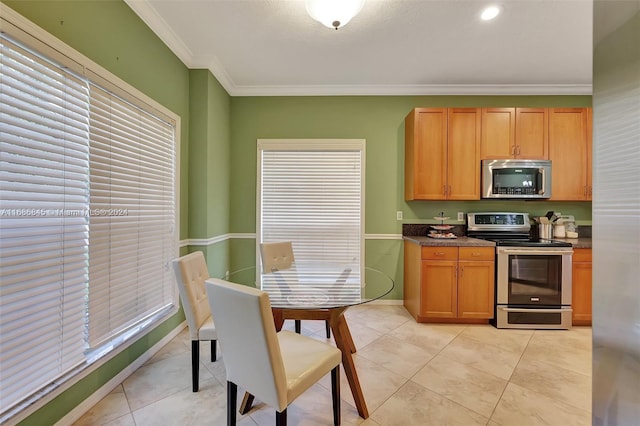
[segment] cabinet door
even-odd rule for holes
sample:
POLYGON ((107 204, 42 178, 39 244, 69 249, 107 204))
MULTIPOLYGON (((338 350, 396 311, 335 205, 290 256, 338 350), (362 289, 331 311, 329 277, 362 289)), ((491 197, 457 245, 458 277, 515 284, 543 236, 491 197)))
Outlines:
POLYGON ((447 180, 448 184, 446 193, 449 200, 480 200, 480 159, 479 155, 481 131, 481 110, 476 108, 450 108, 448 118, 447 180))
POLYGON ((592 319, 592 272, 591 249, 575 249, 574 252, 572 270, 572 303, 573 315, 572 317, 574 325, 591 325, 592 319))
POLYGON ((494 261, 460 261, 458 265, 458 318, 469 318, 486 319, 493 318, 495 301, 494 290, 494 261))
POLYGON ((515 142, 516 146, 516 157, 524 159, 548 159, 549 155, 548 150, 548 108, 516 108, 515 142))
POLYGON ((405 200, 433 200, 445 198, 447 145, 447 108, 416 108, 405 118, 405 200))
POLYGON ((436 318, 456 318, 457 314, 457 290, 456 279, 457 261, 440 261, 422 260, 421 287, 421 316, 436 318))
POLYGON ((498 159, 513 158, 516 153, 515 139, 516 119, 516 115, 515 108, 483 108, 481 121, 482 125, 480 159, 498 159))
POLYGON ((588 200, 589 192, 587 174, 589 169, 587 131, 588 113, 586 108, 551 108, 549 112, 549 158, 552 162, 552 200, 588 200))

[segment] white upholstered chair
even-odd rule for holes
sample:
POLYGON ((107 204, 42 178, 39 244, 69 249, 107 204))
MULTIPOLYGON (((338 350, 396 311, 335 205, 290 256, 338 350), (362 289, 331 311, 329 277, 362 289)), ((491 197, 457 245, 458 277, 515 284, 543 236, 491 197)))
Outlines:
POLYGON ((260 246, 260 252, 262 261, 263 273, 269 273, 280 270, 290 269, 293 265, 295 260, 291 241, 285 241, 283 242, 261 243, 260 246))
POLYGON ((211 314, 204 281, 210 277, 204 256, 200 250, 181 257, 173 261, 173 265, 181 301, 187 322, 191 339, 192 361, 192 392, 197 392, 199 388, 199 341, 208 339, 211 343, 211 362, 216 361, 216 349, 217 332, 211 314))
MULTIPOLYGON (((281 242, 261 243, 260 246, 260 251, 262 262, 262 267, 263 273, 267 274, 272 273, 276 274, 280 271, 287 270, 293 267, 295 262, 294 251, 293 253, 292 242, 288 241, 281 242)), ((301 320, 295 320, 295 330, 299 335, 301 332, 301 320)), ((326 337, 330 339, 330 326, 328 320, 325 324, 326 337)))
POLYGON ((340 424, 340 404, 339 371, 342 355, 340 350, 326 343, 288 331, 276 332, 268 294, 255 288, 232 283, 222 280, 213 278, 206 281, 206 287, 212 313, 217 326, 220 345, 227 376, 227 425, 235 425, 236 420, 237 388, 239 386, 268 405, 276 409, 276 425, 286 425, 286 409, 297 397, 327 374, 331 372, 332 395, 334 424, 340 424))

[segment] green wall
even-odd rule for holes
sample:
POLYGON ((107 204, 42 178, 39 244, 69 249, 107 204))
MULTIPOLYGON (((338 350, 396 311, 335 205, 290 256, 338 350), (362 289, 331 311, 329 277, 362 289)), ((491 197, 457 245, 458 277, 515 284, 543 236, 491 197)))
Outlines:
MULTIPOLYGON (((229 222, 230 136, 230 97, 208 70, 190 70, 190 89, 189 93, 190 105, 190 134, 188 168, 188 176, 190 201, 188 215, 188 238, 204 239, 227 234, 229 229, 229 222)), ((203 250, 212 275, 222 277, 228 268, 229 257, 228 240, 213 245, 194 247, 194 250, 203 250)))
MULTIPOLYGON (((256 231, 256 139, 283 138, 349 138, 366 139, 365 218, 365 234, 401 234, 402 223, 417 223, 429 221, 441 211, 455 219, 457 212, 508 210, 529 212, 533 215, 540 215, 551 209, 575 216, 579 224, 591 224, 591 202, 472 201, 404 201, 404 118, 414 107, 480 107, 484 106, 561 107, 591 107, 591 96, 328 96, 324 97, 232 97, 231 102, 231 217, 230 228, 233 233, 250 233, 256 231), (396 213, 400 209, 404 214, 404 222, 396 221, 396 213)), ((396 281, 396 289, 387 299, 402 299, 402 246, 398 240, 369 239, 365 246, 366 266, 382 269, 396 281)), ((232 259, 246 258, 248 264, 255 259, 255 240, 233 243, 232 259)))

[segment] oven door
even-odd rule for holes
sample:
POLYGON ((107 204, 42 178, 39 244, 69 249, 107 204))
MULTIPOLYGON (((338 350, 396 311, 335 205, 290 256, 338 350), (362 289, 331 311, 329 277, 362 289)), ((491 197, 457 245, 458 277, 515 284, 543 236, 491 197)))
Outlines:
POLYGON ((571 264, 573 248, 509 247, 497 247, 497 305, 507 305, 512 308, 552 307, 571 306, 572 281, 571 264))

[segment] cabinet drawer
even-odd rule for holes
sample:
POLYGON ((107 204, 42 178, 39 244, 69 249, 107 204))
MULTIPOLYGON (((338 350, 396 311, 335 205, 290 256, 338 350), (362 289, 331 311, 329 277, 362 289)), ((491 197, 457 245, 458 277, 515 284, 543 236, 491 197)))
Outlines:
POLYGON ((486 260, 491 261, 495 260, 495 247, 459 247, 459 260, 476 261, 481 261, 486 260))
POLYGON ((572 260, 574 262, 591 262, 592 260, 592 249, 586 248, 587 249, 583 248, 584 249, 574 249, 572 260))
POLYGON ((423 260, 451 260, 456 261, 458 258, 458 247, 447 247, 427 246, 423 246, 421 255, 423 260))

